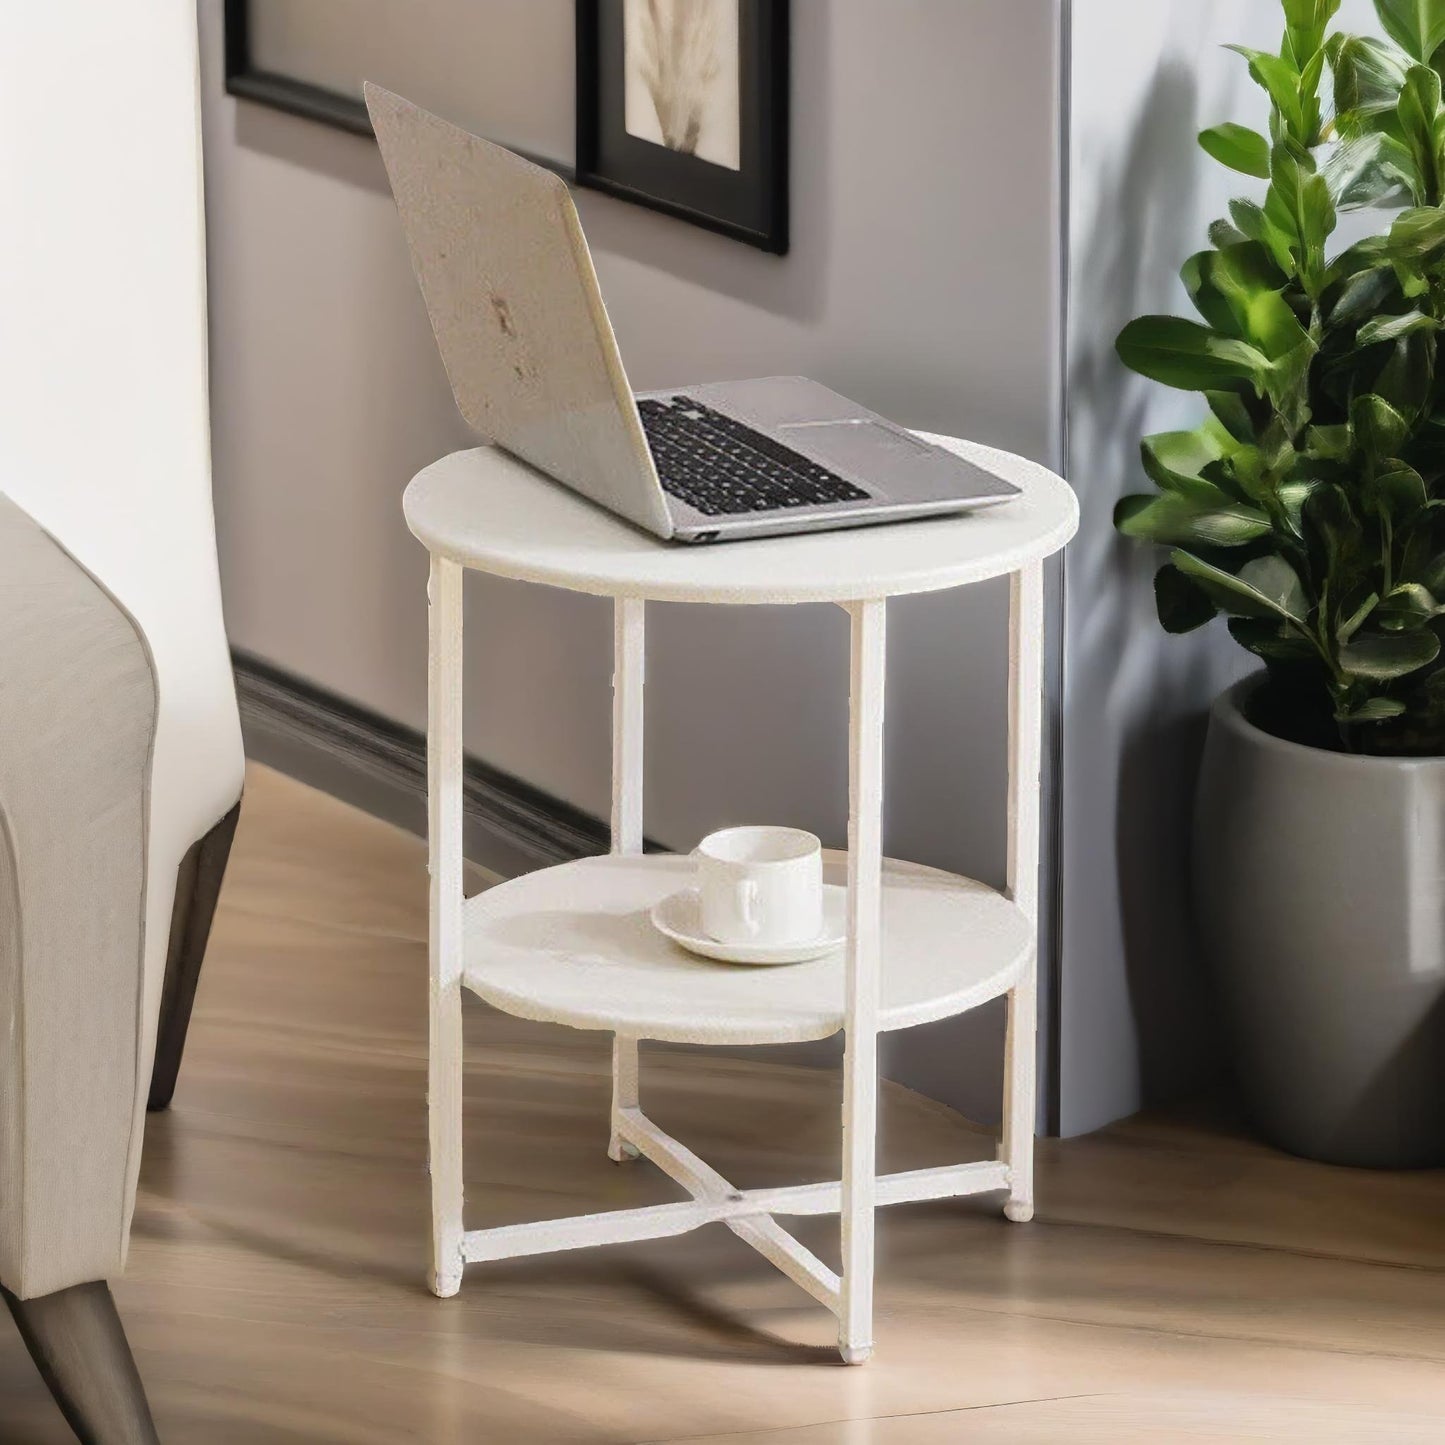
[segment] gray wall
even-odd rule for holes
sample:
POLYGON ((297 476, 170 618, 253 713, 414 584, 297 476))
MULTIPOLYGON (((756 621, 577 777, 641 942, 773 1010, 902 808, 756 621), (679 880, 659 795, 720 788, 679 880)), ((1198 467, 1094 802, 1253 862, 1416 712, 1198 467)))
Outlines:
MULTIPOLYGON (((808 373, 900 420, 1056 460, 1060 334, 1057 159, 1058 0, 803 0, 794 6, 793 253, 783 260, 592 193, 578 198, 624 358, 636 387, 782 371, 808 373)), ((224 97, 220 79, 220 0, 203 0, 216 490, 228 624, 235 644, 412 726, 424 721, 424 556, 402 525, 399 494, 414 471, 469 439, 453 409, 372 143, 224 97)), ((834 608, 729 611, 653 607, 649 662, 649 832, 679 848, 728 820, 787 820, 842 842, 845 818, 846 618, 834 608)), ((994 587, 893 606, 886 843, 893 852, 1002 883, 1006 589, 994 587)), ((609 751, 609 610, 594 600, 474 578, 468 593, 469 749, 494 764, 596 813, 606 812, 609 751)), ((519 55, 550 79, 570 75, 569 0, 488 1, 488 43, 468 52, 472 86, 447 108, 496 139, 543 144, 533 88, 517 84, 519 55)), ((899 1038, 891 1072, 979 1117, 997 1116, 1000 1014, 991 1012, 899 1038)))
MULTIPOLYGON (((1276 50, 1283 27, 1279 5, 1261 0, 1075 0, 1072 6, 1069 139, 1068 476, 1080 494, 1084 521, 1067 557, 1062 794, 1059 1122, 1065 1134, 1086 1130, 1178 1093, 1220 1067, 1221 1050, 1188 929, 1184 884, 1191 799, 1208 702, 1253 663, 1216 625, 1186 638, 1165 636, 1154 617, 1152 577, 1161 559, 1157 550, 1124 542, 1113 533, 1110 514, 1119 495, 1149 488, 1137 459, 1141 435, 1195 424, 1203 402, 1127 374, 1113 354, 1113 340, 1127 319, 1150 311, 1194 315, 1177 273, 1186 257, 1207 245, 1207 227, 1233 195, 1262 192, 1264 183, 1230 175, 1198 151, 1197 131, 1229 119, 1263 128, 1268 109, 1240 57, 1219 48, 1229 42, 1276 50)), ((1369 0, 1346 0, 1338 23, 1359 32, 1376 30, 1369 0)))

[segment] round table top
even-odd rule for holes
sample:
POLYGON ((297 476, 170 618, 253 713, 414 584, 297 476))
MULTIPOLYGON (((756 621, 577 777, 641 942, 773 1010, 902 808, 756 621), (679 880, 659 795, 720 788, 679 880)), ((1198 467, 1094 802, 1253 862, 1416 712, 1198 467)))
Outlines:
POLYGON ((1078 504, 1071 487, 1047 468, 1015 455, 954 438, 918 434, 984 467, 1021 489, 1019 498, 957 516, 713 545, 689 545, 662 541, 598 507, 498 448, 485 446, 450 454, 421 471, 405 490, 404 509, 408 527, 433 553, 488 574, 599 595, 683 602, 755 604, 866 600, 947 589, 1005 575, 1061 549, 1078 529, 1078 504))
MULTIPOLYGON (((697 958, 663 936, 650 922, 649 911, 659 900, 696 882, 696 862, 689 857, 653 855, 591 857, 522 875, 477 894, 464 907, 464 981, 471 990, 501 1010, 525 1018, 667 1042, 730 1045, 798 1042, 828 1037, 845 1026, 846 956, 842 948, 812 961, 778 966, 735 965, 697 958)), ((1003 993, 1016 982, 1033 953, 1035 930, 1018 906, 979 882, 892 859, 883 862, 879 1028, 886 1032, 959 1014, 1003 993)), ((847 855, 829 850, 823 855, 826 882, 846 884, 847 855)))

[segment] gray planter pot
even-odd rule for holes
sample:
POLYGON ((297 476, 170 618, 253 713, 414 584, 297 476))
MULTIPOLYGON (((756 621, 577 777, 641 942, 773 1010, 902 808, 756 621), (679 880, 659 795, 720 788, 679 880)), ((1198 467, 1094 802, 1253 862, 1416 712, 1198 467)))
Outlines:
POLYGON ((1251 724, 1242 709, 1260 679, 1254 677, 1222 694, 1213 708, 1196 801, 1193 872, 1196 927, 1232 1034, 1232 1059, 1259 1129, 1273 1144, 1325 1162, 1372 1167, 1418 1167, 1445 1162, 1445 759, 1385 759, 1339 754, 1279 740, 1251 724))

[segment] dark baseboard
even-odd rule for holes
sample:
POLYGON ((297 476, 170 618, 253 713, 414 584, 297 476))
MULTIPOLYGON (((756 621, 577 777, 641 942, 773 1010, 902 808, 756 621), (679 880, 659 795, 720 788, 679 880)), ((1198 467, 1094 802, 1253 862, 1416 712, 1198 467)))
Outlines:
MULTIPOLYGON (((426 747, 423 733, 401 725, 236 648, 233 661, 247 755, 414 833, 426 834, 426 747)), ((469 755, 464 769, 464 826, 467 857, 503 876, 608 851, 609 835, 605 822, 469 755)))

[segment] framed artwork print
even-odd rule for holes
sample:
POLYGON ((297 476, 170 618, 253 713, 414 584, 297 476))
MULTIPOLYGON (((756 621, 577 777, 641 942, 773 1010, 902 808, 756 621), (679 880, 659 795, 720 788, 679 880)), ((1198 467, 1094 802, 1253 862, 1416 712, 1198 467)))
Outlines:
POLYGON ((789 0, 555 0, 508 8, 499 46, 493 0, 347 0, 224 0, 226 89, 235 96, 360 134, 371 132, 361 93, 362 77, 372 78, 465 125, 479 106, 492 117, 483 133, 567 179, 781 254, 788 248, 789 0))
POLYGON ((788 249, 788 182, 789 0, 577 0, 577 183, 671 214, 782 255, 788 249))
POLYGON ((229 95, 368 137, 373 133, 362 95, 363 80, 372 79, 572 181, 571 152, 575 134, 572 58, 575 47, 573 0, 529 0, 506 8, 505 44, 497 44, 498 0, 278 0, 225 0, 224 76, 229 95), (478 112, 491 118, 478 124, 478 112))

